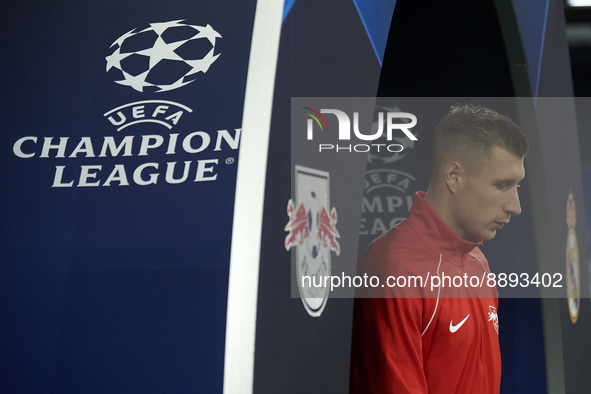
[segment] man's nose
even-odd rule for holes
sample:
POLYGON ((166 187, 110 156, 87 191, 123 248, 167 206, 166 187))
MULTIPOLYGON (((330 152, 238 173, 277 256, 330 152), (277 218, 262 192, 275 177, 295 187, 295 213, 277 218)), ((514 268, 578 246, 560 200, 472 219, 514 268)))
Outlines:
POLYGON ((521 209, 518 191, 517 187, 516 186, 514 193, 511 194, 510 199, 505 205, 504 210, 508 213, 515 216, 521 214, 521 209))

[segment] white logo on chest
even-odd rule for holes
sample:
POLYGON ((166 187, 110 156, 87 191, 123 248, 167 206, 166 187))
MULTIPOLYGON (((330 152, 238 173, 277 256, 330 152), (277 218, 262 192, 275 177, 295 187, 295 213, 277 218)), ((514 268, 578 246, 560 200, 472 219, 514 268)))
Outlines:
POLYGON ((488 321, 492 321, 496 332, 499 333, 499 325, 497 311, 495 307, 489 305, 488 321))
POLYGON ((466 321, 469 318, 470 314, 468 314, 461 322, 454 326, 453 323, 453 319, 451 322, 450 320, 450 324, 449 328, 451 333, 455 333, 466 321))

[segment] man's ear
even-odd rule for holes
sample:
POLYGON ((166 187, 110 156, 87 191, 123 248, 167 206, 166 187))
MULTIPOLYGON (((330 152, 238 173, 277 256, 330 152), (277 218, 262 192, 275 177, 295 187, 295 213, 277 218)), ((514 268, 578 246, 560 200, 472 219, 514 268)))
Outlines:
POLYGON ((445 182, 450 193, 455 195, 458 191, 460 179, 463 172, 462 166, 457 162, 449 162, 445 168, 444 176, 445 182))

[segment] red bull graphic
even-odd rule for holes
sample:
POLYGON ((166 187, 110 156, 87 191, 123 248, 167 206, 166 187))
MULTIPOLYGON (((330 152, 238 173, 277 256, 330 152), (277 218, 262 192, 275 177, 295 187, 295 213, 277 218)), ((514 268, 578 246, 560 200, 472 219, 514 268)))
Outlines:
POLYGON ((290 199, 287 206, 287 212, 289 219, 284 229, 288 234, 285 239, 285 247, 287 251, 296 246, 296 272, 299 292, 305 308, 310 315, 316 317, 320 316, 326 304, 329 294, 329 289, 323 282, 323 277, 331 275, 331 250, 338 256, 340 252, 340 246, 337 239, 341 236, 336 228, 337 214, 335 207, 330 208, 329 197, 329 173, 297 165, 296 169, 295 184, 295 203, 290 199))
POLYGON ((340 244, 334 239, 340 237, 340 236, 336 228, 337 216, 336 210, 334 207, 331 209, 331 213, 330 218, 327 213, 325 208, 322 208, 318 222, 319 230, 318 234, 323 243, 324 247, 335 252, 337 256, 340 254, 340 244))
POLYGON ((336 228, 337 216, 336 209, 332 208, 330 217, 324 207, 316 218, 315 224, 311 209, 307 211, 303 203, 299 205, 298 209, 294 217, 292 217, 294 210, 294 202, 290 199, 288 203, 287 211, 289 219, 284 230, 289 232, 285 240, 285 246, 288 251, 293 246, 299 246, 304 244, 310 236, 310 231, 312 228, 316 229, 317 237, 324 247, 335 252, 337 256, 340 254, 340 246, 336 238, 341 237, 336 228))
POLYGON ((498 335, 499 333, 499 327, 498 316, 496 308, 492 306, 489 306, 488 321, 492 321, 494 328, 498 335))
POLYGON ((296 213, 295 219, 292 217, 294 209, 293 201, 290 199, 288 203, 287 211, 289 220, 284 229, 284 230, 290 232, 289 233, 285 240, 285 248, 289 251, 293 245, 302 245, 309 235, 308 221, 304 205, 301 203, 296 213))

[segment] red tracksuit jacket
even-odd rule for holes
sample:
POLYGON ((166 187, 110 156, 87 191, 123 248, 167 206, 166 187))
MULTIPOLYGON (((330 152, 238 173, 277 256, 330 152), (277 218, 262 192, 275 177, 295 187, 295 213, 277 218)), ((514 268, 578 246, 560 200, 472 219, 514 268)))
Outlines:
MULTIPOLYGON (((430 287, 385 288, 387 298, 359 298, 355 300, 350 384, 350 393, 415 393, 466 393, 491 394, 500 392, 501 362, 498 339, 497 296, 496 287, 489 287, 485 282, 482 287, 445 287, 430 291, 430 287)), ((383 284, 387 276, 461 276, 476 276, 480 279, 490 271, 487 261, 475 242, 468 241, 455 234, 424 199, 426 192, 418 192, 408 217, 401 223, 373 242, 360 260, 358 275, 367 272, 379 275, 383 284)))

